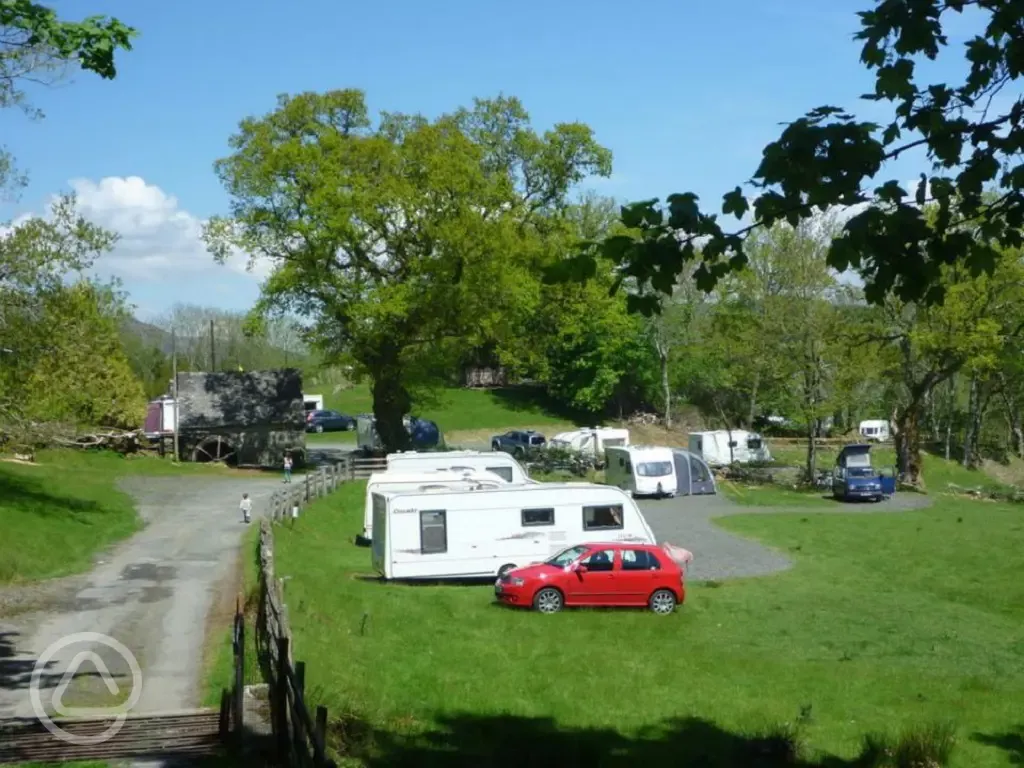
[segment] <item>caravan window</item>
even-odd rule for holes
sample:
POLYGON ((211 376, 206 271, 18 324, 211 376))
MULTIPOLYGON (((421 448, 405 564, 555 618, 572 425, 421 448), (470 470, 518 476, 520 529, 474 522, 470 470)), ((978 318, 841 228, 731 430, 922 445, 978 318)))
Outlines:
POLYGON ((730 448, 734 448, 738 446, 738 442, 736 441, 729 441, 728 443, 728 447, 730 448))
POLYGON ((583 524, 584 530, 616 529, 623 529, 623 505, 601 505, 599 506, 583 506, 583 524))
POLYGON ((673 470, 672 462, 664 461, 662 462, 647 462, 641 463, 636 466, 637 475, 643 477, 664 477, 672 474, 673 470))
POLYGON ((752 438, 747 440, 747 448, 750 450, 760 450, 762 446, 762 440, 759 438, 752 438))
POLYGON ((487 467, 486 470, 501 477, 509 483, 513 481, 512 467, 502 466, 497 466, 495 467, 487 467))
POLYGON ((532 508, 530 509, 523 509, 521 512, 522 526, 533 526, 554 525, 555 510, 552 508, 532 508))
POLYGON ((445 553, 447 549, 446 522, 446 510, 421 510, 420 515, 421 541, 421 554, 445 553))
POLYGON ((704 464, 693 457, 690 457, 689 461, 692 480, 694 482, 706 482, 710 480, 709 474, 704 464))

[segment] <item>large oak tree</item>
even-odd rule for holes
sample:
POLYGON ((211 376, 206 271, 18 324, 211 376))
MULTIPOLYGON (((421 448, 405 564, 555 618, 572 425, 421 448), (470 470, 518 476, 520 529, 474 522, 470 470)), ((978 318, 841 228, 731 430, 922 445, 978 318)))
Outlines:
POLYGON ((512 97, 476 101, 473 106, 431 120, 422 116, 385 113, 373 121, 361 90, 340 90, 280 97, 274 112, 243 120, 231 141, 232 155, 217 162, 216 170, 231 198, 231 216, 210 221, 205 240, 217 259, 236 249, 273 263, 273 272, 263 286, 258 312, 291 311, 308 319, 313 336, 330 361, 347 362, 370 377, 378 432, 387 450, 406 449, 409 441, 402 419, 412 406, 412 388, 432 375, 447 374, 456 341, 500 337, 505 317, 534 305, 539 291, 537 270, 556 258, 569 230, 564 214, 572 189, 590 174, 610 174, 611 154, 596 143, 587 125, 561 123, 540 135, 532 129, 523 106, 512 97))

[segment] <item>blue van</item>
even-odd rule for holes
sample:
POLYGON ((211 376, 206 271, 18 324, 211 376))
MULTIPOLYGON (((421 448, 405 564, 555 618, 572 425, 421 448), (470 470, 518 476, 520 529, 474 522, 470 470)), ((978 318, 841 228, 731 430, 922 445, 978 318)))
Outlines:
POLYGON ((870 454, 871 446, 867 444, 851 444, 843 447, 838 455, 833 476, 832 494, 837 500, 848 501, 856 499, 866 499, 877 502, 894 495, 896 483, 895 473, 885 475, 878 469, 872 466, 870 454))

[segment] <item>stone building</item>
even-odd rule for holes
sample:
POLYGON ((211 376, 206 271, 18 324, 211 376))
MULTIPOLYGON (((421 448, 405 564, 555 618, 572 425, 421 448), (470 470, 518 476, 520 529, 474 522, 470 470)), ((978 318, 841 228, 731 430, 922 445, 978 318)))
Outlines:
POLYGON ((286 452, 291 452, 297 466, 306 456, 304 411, 301 373, 295 369, 245 372, 199 372, 179 373, 177 383, 179 452, 182 459, 200 462, 219 461, 238 466, 263 467, 281 467, 286 452))

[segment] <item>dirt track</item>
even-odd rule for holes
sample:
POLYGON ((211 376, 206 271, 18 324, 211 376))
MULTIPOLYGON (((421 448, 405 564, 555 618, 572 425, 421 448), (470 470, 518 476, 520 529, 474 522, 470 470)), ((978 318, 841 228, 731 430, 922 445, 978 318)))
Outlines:
MULTIPOLYGON (((74 633, 93 632, 111 636, 135 654, 143 673, 142 695, 132 712, 144 713, 184 709, 198 706, 207 617, 219 586, 232 576, 245 526, 241 521, 237 506, 243 491, 254 497, 254 517, 281 481, 263 477, 197 478, 163 477, 127 479, 122 485, 136 500, 146 528, 101 557, 89 574, 27 588, 31 600, 40 602, 43 609, 0 620, 0 717, 34 716, 28 686, 36 660, 52 644, 74 633)), ((49 702, 70 661, 87 648, 98 654, 123 691, 132 686, 129 665, 107 646, 78 642, 57 653, 43 676, 43 702, 49 702)), ((111 703, 92 666, 84 666, 68 688, 71 706, 99 706, 111 703)))

